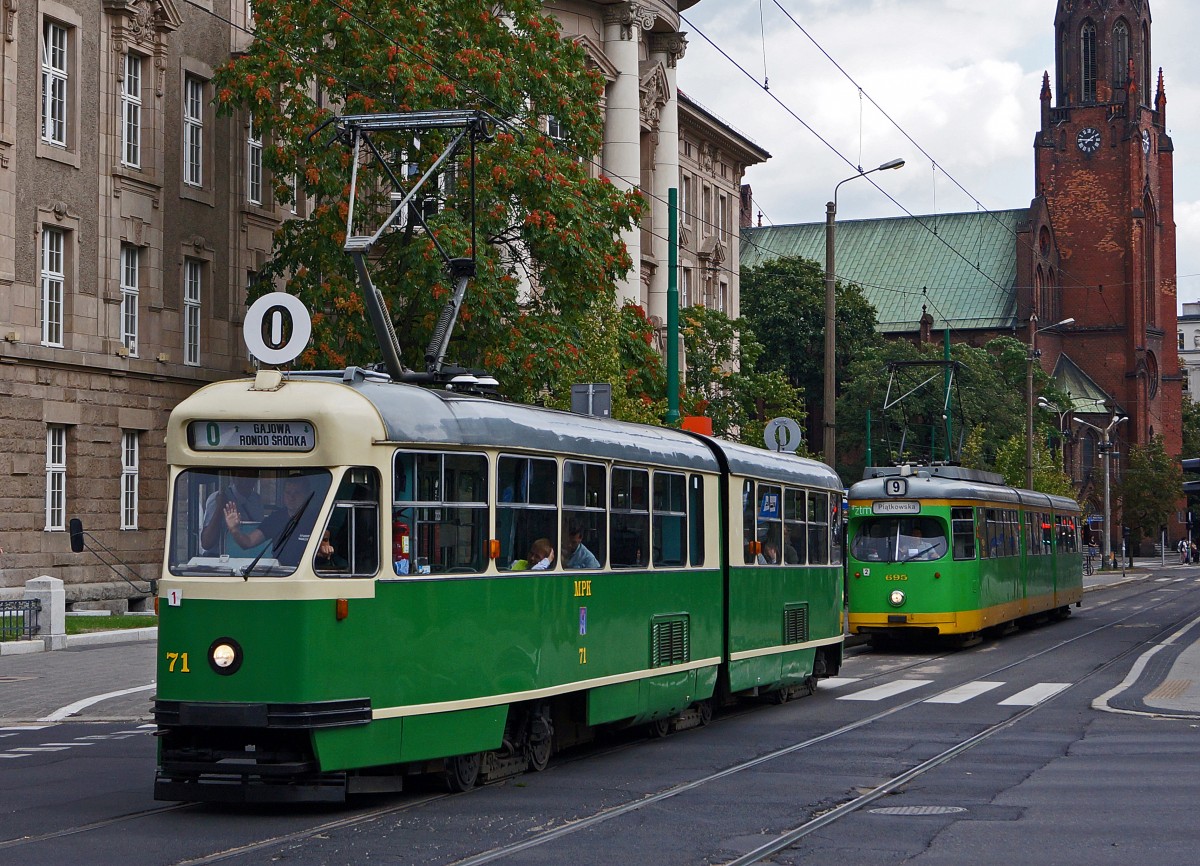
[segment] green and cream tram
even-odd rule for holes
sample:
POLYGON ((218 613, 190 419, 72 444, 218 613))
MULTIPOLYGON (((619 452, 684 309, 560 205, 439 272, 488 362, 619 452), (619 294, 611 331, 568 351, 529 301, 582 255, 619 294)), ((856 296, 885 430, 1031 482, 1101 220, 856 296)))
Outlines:
POLYGON ((998 475, 948 466, 905 466, 896 468, 868 468, 866 478, 852 486, 849 493, 847 584, 850 632, 879 638, 949 635, 973 641, 982 631, 1045 615, 1064 616, 1082 600, 1081 511, 1074 500, 1006 486, 998 475))
POLYGON ((407 773, 443 772, 454 789, 544 765, 553 751, 591 736, 597 726, 647 724, 660 733, 707 721, 715 702, 743 695, 788 696, 837 671, 842 659, 842 568, 836 528, 841 482, 824 464, 675 430, 618 422, 393 382, 385 375, 353 368, 333 373, 260 372, 254 379, 212 384, 182 402, 172 413, 166 441, 171 468, 168 542, 159 594, 160 618, 156 715, 160 735, 155 797, 174 800, 339 800, 356 791, 396 790, 407 773))

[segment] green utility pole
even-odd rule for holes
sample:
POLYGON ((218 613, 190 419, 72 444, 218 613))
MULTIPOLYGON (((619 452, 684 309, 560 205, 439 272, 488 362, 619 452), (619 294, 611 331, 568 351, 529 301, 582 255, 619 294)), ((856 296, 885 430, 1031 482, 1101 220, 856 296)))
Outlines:
POLYGON ((944 359, 946 363, 944 369, 944 388, 943 411, 945 423, 945 460, 948 464, 952 458, 952 414, 950 407, 952 380, 950 330, 947 326, 944 330, 944 359))
POLYGON ((665 420, 668 425, 674 426, 678 424, 680 418, 679 405, 679 300, 677 272, 678 268, 678 241, 677 188, 673 187, 668 190, 668 277, 667 300, 667 399, 668 409, 665 420))

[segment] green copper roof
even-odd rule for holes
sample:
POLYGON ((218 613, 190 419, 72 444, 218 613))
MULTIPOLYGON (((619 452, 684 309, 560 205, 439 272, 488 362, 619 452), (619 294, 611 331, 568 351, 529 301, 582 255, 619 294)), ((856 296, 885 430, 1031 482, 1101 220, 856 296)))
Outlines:
MULTIPOLYGON (((917 332, 924 304, 934 319, 934 331, 948 326, 956 330, 1010 328, 1016 327, 1017 230, 1028 218, 1028 209, 864 220, 837 221, 835 236, 836 246, 835 269, 840 280, 857 283, 876 310, 881 333, 917 332)), ((825 223, 816 223, 742 228, 741 265, 755 267, 775 258, 797 256, 825 263, 825 223)))

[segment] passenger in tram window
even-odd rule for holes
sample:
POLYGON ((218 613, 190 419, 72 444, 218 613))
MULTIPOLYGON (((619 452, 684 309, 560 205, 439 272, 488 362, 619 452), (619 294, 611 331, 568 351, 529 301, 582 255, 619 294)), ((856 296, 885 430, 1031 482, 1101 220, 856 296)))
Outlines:
POLYGON ((227 504, 232 502, 236 505, 242 522, 257 523, 264 519, 265 508, 257 487, 258 480, 256 472, 245 470, 233 470, 230 482, 208 496, 202 515, 201 547, 203 556, 219 556, 226 552, 224 543, 227 529, 224 514, 227 504))
POLYGON ((530 570, 548 570, 553 566, 555 552, 548 538, 538 538, 532 543, 528 559, 530 570))
POLYGON ((779 544, 777 539, 772 535, 765 539, 762 544, 762 552, 757 555, 757 564, 779 564, 779 544))
POLYGON ((568 568, 583 569, 597 569, 601 567, 597 558, 582 542, 582 528, 578 525, 573 523, 568 526, 564 547, 564 566, 568 568))

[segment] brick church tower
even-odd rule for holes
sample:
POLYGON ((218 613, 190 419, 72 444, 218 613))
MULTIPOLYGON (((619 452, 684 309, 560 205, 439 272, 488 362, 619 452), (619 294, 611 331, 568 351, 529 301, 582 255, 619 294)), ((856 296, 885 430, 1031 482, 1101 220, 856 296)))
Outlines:
MULTIPOLYGON (((1173 209, 1173 145, 1166 132, 1166 99, 1162 72, 1152 66, 1151 18, 1148 0, 1059 0, 1055 19, 1056 65, 1053 108, 1050 77, 1046 74, 1041 95, 1041 128, 1035 140, 1036 190, 1048 211, 1054 235, 1033 242, 1057 244, 1062 265, 1052 284, 1034 286, 1029 301, 1041 328, 1071 316, 1075 321, 1055 343, 1108 394, 1130 419, 1118 429, 1120 439, 1141 445, 1162 434, 1167 454, 1178 454, 1181 446, 1181 380, 1177 355, 1176 242, 1173 209)), ((1056 358, 1048 351, 1041 362, 1051 369, 1056 358)))

